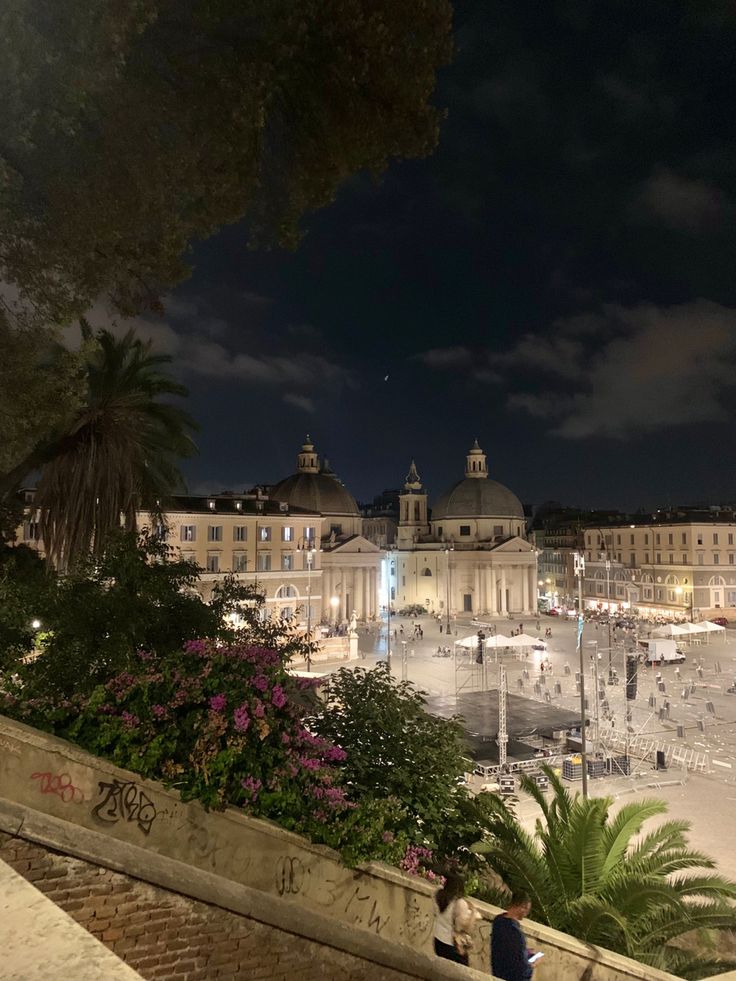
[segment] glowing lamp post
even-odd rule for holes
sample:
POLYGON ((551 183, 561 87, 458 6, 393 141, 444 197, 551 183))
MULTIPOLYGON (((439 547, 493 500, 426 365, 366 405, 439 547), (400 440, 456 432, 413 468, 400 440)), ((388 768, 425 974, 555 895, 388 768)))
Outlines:
POLYGON ((333 622, 336 628, 337 624, 337 613, 340 601, 338 596, 333 595, 330 600, 330 604, 332 608, 333 614, 333 622))

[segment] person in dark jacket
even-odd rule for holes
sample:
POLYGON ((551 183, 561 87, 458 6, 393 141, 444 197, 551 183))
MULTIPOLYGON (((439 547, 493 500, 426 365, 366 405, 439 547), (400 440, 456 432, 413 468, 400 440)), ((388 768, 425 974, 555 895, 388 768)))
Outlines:
POLYGON ((514 893, 506 912, 497 916, 493 921, 491 935, 491 972, 494 977, 508 981, 530 981, 534 967, 529 963, 529 954, 525 937, 519 922, 530 913, 531 903, 529 896, 524 893, 514 893))

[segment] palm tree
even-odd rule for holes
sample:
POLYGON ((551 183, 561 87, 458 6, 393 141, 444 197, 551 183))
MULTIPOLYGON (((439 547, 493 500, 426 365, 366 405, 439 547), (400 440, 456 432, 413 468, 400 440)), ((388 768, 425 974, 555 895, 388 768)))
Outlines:
POLYGON ((171 360, 168 356, 151 354, 151 343, 142 341, 132 330, 120 339, 105 330, 98 331, 86 359, 86 390, 84 402, 64 433, 43 450, 45 460, 34 503, 41 513, 41 532, 49 558, 57 565, 72 567, 91 551, 100 555, 110 533, 122 526, 132 531, 136 524, 136 511, 143 509, 159 515, 165 497, 184 487, 177 459, 192 455, 196 448, 189 434, 195 424, 185 411, 166 400, 172 396, 185 396, 188 390, 159 369, 171 360))
MULTIPOLYGON (((530 777, 522 777, 522 789, 532 796, 542 811, 543 819, 537 819, 535 833, 527 833, 506 803, 499 798, 483 839, 470 849, 484 856, 508 889, 527 892, 532 900, 534 918, 579 939, 629 956, 649 965, 689 978, 728 969, 721 960, 704 961, 703 957, 671 943, 693 930, 734 929, 736 912, 730 902, 736 895, 736 884, 716 874, 691 872, 716 866, 706 855, 687 849, 688 821, 666 820, 649 833, 640 834, 646 820, 666 813, 666 803, 651 799, 629 802, 613 817, 609 812, 614 799, 571 796, 553 770, 545 766, 552 792, 550 801, 530 777)), ((482 898, 500 905, 504 902, 504 889, 487 888, 482 898)))

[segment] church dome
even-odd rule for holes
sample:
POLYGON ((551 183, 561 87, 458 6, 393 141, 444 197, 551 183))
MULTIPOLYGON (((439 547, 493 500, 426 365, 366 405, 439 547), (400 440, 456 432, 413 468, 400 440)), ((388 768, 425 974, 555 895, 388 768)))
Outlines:
POLYGON ((480 448, 477 439, 467 456, 465 478, 457 483, 437 500, 432 510, 432 521, 454 518, 507 517, 523 519, 524 513, 522 504, 513 492, 497 481, 488 479, 486 456, 480 448))
POLYGON ((448 518, 481 517, 511 517, 523 519, 524 513, 522 504, 513 492, 499 482, 490 479, 480 480, 465 478, 457 483, 437 500, 432 510, 432 521, 448 518))
POLYGON ((308 437, 298 457, 297 472, 279 482, 271 489, 270 497, 275 500, 286 503, 291 507, 299 507, 330 516, 360 516, 356 500, 330 469, 327 460, 321 469, 312 443, 308 437))

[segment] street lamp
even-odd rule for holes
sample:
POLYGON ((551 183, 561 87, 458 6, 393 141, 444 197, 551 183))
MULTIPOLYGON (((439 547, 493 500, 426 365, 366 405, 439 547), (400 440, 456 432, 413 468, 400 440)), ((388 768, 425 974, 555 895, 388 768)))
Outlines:
POLYGON ((578 619, 577 642, 579 657, 580 691, 581 719, 581 750, 582 774, 582 797, 587 799, 587 757, 586 734, 585 683, 585 669, 583 643, 584 612, 583 607, 583 581, 585 570, 584 554, 577 551, 574 555, 574 572, 578 580, 578 619))
MULTIPOLYGON (((312 634, 311 623, 312 605, 311 582, 311 575, 313 564, 314 555, 316 551, 314 540, 311 536, 300 539, 296 550, 305 552, 307 573, 307 634, 308 644, 311 644, 312 634)), ((308 645, 307 652, 307 670, 311 672, 311 649, 308 645)))
POLYGON ((41 627, 41 625, 42 625, 40 620, 36 618, 32 620, 31 625, 31 626, 34 631, 38 631, 41 627))
POLYGON ((450 552, 454 550, 454 544, 450 544, 445 548, 446 560, 446 633, 449 637, 451 630, 450 608, 451 588, 450 578, 451 574, 450 557, 450 552))
POLYGON ((392 590, 392 570, 393 556, 396 549, 396 545, 387 545, 386 552, 387 576, 387 635, 386 658, 388 668, 390 673, 391 668, 392 648, 391 643, 392 639, 391 630, 392 603, 393 599, 392 590))

